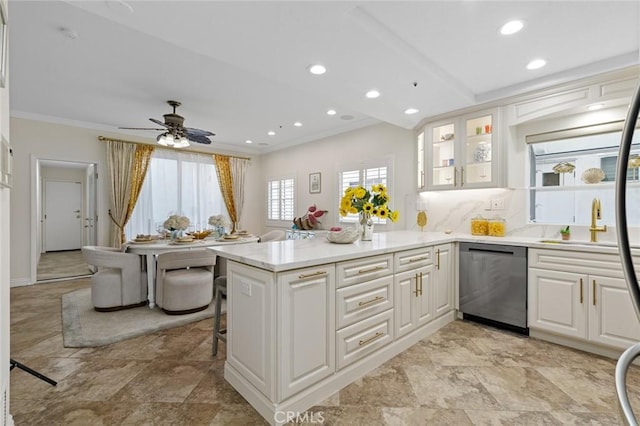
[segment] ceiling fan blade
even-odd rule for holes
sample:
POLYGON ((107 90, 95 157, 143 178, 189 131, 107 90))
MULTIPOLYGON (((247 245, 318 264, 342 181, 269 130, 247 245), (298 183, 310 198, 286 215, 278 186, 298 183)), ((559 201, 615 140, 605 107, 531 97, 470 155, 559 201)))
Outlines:
POLYGON ((215 136, 215 133, 206 130, 191 128, 185 127, 184 130, 187 134, 188 135, 192 135, 211 136, 215 136))
MULTIPOLYGON (((163 126, 167 128, 171 127, 165 124, 165 123, 153 118, 150 118, 149 120, 159 125, 163 126)), ((163 128, 162 130, 164 130, 163 128)))
POLYGON ((191 141, 196 143, 205 144, 211 144, 212 142, 208 137, 204 135, 191 133, 187 133, 187 138, 191 141))
POLYGON ((138 128, 122 127, 118 127, 118 129, 135 130, 143 130, 160 131, 164 131, 167 129, 155 128, 138 128))

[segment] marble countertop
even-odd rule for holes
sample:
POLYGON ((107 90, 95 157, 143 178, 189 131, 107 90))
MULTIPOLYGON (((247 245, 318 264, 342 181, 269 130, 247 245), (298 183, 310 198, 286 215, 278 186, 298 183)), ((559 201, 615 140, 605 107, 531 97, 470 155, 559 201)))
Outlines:
MULTIPOLYGON (((502 237, 474 236, 467 234, 447 234, 440 232, 400 231, 374 233, 372 241, 359 241, 349 244, 339 244, 329 243, 322 235, 313 239, 291 240, 209 247, 220 256, 238 262, 276 272, 342 261, 451 242, 475 242, 479 243, 524 246, 531 248, 538 248, 614 254, 618 255, 618 250, 614 243, 593 243, 575 240, 566 242, 550 239, 512 236, 502 237)), ((640 248, 634 248, 632 254, 640 256, 640 248)))

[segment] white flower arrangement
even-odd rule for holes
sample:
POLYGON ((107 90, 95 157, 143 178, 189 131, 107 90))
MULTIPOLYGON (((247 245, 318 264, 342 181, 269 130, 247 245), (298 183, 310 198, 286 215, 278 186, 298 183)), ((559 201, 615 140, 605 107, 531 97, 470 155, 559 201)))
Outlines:
POLYGON ((187 229, 190 224, 189 218, 185 216, 175 215, 171 215, 163 224, 164 228, 172 231, 179 230, 183 230, 187 229))
POLYGON ((223 228, 227 227, 229 223, 223 215, 216 215, 209 217, 208 222, 211 225, 215 227, 223 227, 223 228))

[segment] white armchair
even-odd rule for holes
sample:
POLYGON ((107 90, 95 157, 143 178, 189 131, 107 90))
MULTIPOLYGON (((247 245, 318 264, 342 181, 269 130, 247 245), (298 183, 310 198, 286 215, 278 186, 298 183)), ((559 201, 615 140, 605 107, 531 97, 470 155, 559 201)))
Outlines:
POLYGON ((142 262, 139 254, 125 253, 118 249, 109 247, 85 246, 81 250, 86 263, 96 266, 97 270, 91 278, 92 286, 92 302, 96 311, 112 311, 146 305, 147 301, 146 273, 142 269, 142 262))

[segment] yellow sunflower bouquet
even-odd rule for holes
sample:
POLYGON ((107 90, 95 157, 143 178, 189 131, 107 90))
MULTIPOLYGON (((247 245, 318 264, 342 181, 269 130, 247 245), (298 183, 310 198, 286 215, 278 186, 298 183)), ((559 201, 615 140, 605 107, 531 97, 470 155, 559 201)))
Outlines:
POLYGON ((393 211, 388 207, 389 197, 385 185, 381 184, 372 185, 371 191, 361 186, 346 188, 340 203, 339 213, 342 217, 352 214, 361 213, 366 216, 374 216, 383 219, 389 219, 393 222, 397 222, 399 215, 398 211, 393 211))

